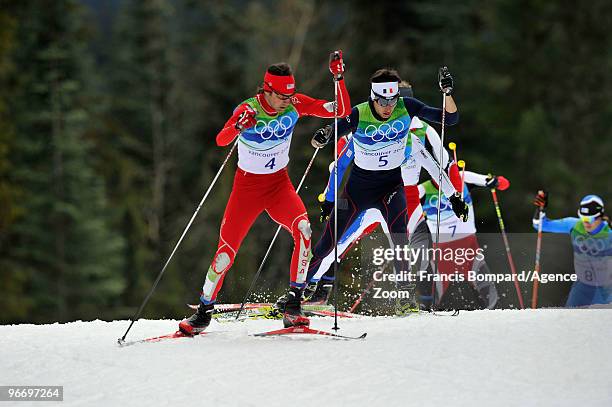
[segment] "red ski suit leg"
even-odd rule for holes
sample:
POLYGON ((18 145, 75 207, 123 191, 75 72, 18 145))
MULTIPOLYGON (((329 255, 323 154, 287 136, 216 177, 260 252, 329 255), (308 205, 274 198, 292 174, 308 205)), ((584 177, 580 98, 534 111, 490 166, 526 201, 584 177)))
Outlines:
MULTIPOLYGON (((439 259, 438 267, 438 273, 441 274, 451 275, 456 274, 464 276, 465 281, 470 281, 467 279, 469 270, 474 270, 475 255, 471 255, 464 258, 453 256, 453 259, 439 259)), ((456 240, 441 243, 437 246, 433 243, 434 248, 439 247, 443 252, 450 252, 454 254, 460 253, 464 253, 468 250, 477 254, 480 248, 475 233, 456 240)), ((449 281, 445 280, 438 283, 439 297, 441 300, 450 284, 449 281)), ((474 286, 476 284, 470 283, 474 286)))
POLYGON ((292 235, 294 242, 294 246, 290 269, 290 282, 291 286, 300 287, 304 287, 310 259, 311 243, 311 229, 306 209, 301 199, 292 184, 286 171, 283 170, 284 175, 283 180, 279 182, 278 187, 269 197, 269 202, 266 209, 268 214, 275 222, 279 224, 292 235))
POLYGON ((306 259, 306 270, 308 266, 308 256, 310 249, 310 228, 304 205, 293 187, 285 169, 272 174, 253 174, 237 169, 231 194, 222 220, 218 248, 208 271, 200 299, 203 303, 211 303, 215 301, 226 274, 233 264, 241 243, 259 214, 266 210, 274 220, 292 233, 296 245, 293 255, 291 269, 291 284, 299 282, 298 266, 302 267, 303 258, 306 259))

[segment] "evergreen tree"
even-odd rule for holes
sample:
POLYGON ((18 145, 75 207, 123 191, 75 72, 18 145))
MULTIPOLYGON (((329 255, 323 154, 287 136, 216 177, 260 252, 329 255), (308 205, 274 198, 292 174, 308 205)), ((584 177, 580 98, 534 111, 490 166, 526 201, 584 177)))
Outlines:
POLYGON ((17 183, 11 176, 16 164, 10 159, 15 143, 14 120, 11 116, 9 107, 14 89, 11 79, 15 73, 15 66, 11 56, 17 46, 16 35, 17 22, 13 12, 17 2, 2 2, 0 9, 0 89, 3 89, 0 93, 0 284, 3 288, 4 293, 0 298, 0 307, 7 319, 20 318, 26 318, 28 306, 32 301, 26 296, 27 275, 19 270, 14 263, 9 245, 10 239, 10 230, 23 211, 19 203, 22 190, 17 183))
POLYGON ((90 319, 100 316, 100 308, 115 304, 123 287, 121 272, 123 240, 111 230, 111 219, 105 196, 104 181, 93 171, 91 143, 85 137, 89 117, 86 107, 88 103, 88 74, 83 67, 87 59, 81 9, 74 1, 58 1, 41 8, 37 2, 22 2, 17 11, 19 48, 15 50, 14 58, 17 69, 17 85, 12 110, 15 121, 16 143, 10 159, 14 162, 13 178, 23 189, 23 214, 11 228, 10 256, 16 260, 13 266, 18 273, 26 273, 30 278, 27 294, 31 301, 27 321, 90 319))

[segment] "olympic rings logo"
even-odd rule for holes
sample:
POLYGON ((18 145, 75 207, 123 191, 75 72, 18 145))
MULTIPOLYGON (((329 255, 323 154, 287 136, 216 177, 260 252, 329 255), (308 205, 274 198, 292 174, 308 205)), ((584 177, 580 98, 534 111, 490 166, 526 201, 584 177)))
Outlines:
MULTIPOLYGON (((440 209, 441 213, 442 213, 449 209, 452 209, 450 202, 443 194, 442 197, 440 204, 440 209)), ((437 210, 438 196, 436 195, 431 195, 428 202, 430 207, 434 210, 437 210)))
POLYGON ((384 123, 378 127, 371 124, 367 126, 364 130, 364 135, 369 138, 376 142, 382 141, 383 139, 392 140, 398 137, 404 131, 406 127, 404 123, 400 120, 396 120, 391 123, 392 124, 384 123))
POLYGON ((574 240, 575 245, 581 253, 593 256, 596 255, 605 250, 605 242, 601 239, 596 239, 586 238, 583 236, 577 236, 574 240))
POLYGON ((266 123, 262 120, 258 120, 253 130, 265 140, 269 140, 274 136, 279 139, 284 138, 287 134, 291 132, 294 122, 290 116, 282 116, 280 120, 274 119, 266 123))

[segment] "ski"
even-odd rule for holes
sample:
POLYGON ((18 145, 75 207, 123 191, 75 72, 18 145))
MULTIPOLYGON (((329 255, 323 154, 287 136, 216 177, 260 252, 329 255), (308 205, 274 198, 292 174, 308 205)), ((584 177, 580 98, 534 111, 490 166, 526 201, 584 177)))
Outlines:
MULTIPOLYGON (((241 309, 241 304, 215 304, 215 312, 228 312, 237 311, 241 309)), ((274 305, 271 303, 247 303, 244 305, 244 309, 254 309, 264 307, 268 307, 274 305)), ((197 309, 197 305, 190 305, 190 308, 197 309)))
MULTIPOLYGON (((282 314, 275 308, 262 307, 257 309, 251 309, 243 311, 238 321, 265 319, 271 319, 278 320, 282 319, 282 314)), ((233 312, 215 313, 212 317, 218 322, 235 322, 238 311, 231 311, 233 312)), ((309 317, 334 317, 334 311, 324 310, 313 310, 303 309, 304 314, 309 317)), ((338 318, 355 318, 360 315, 343 312, 338 312, 338 318)))
MULTIPOLYGON (((328 316, 333 317, 335 314, 333 310, 309 310, 305 307, 303 307, 304 312, 307 316, 310 314, 313 316, 328 316)), ((352 318, 361 317, 359 316, 361 315, 348 312, 338 311, 337 314, 339 318, 352 318)))
POLYGON ((399 318, 408 318, 428 316, 441 317, 455 317, 459 315, 459 310, 450 310, 446 311, 442 310, 437 311, 430 310, 426 311, 410 312, 403 315, 394 315, 394 317, 399 318))
POLYGON ((456 310, 442 311, 431 311, 430 313, 435 316, 450 316, 454 317, 458 316, 460 311, 457 308, 456 310))
MULTIPOLYGON (((266 319, 270 319, 277 320, 282 319, 282 313, 275 309, 271 307, 260 307, 262 308, 247 309, 242 312, 238 320, 239 321, 251 320, 266 319)), ((236 321, 236 316, 238 315, 238 311, 230 311, 219 313, 215 312, 211 317, 218 322, 232 322, 236 321)))
POLYGON ((307 326, 294 326, 292 327, 255 334, 251 336, 260 337, 267 337, 287 335, 295 334, 306 335, 318 335, 325 336, 338 339, 350 340, 354 340, 363 339, 367 336, 367 333, 363 333, 361 336, 355 337, 347 336, 329 332, 320 330, 313 329, 307 326))
MULTIPOLYGON (((239 319, 240 321, 252 319, 282 319, 282 314, 270 303, 247 303, 239 319)), ((214 313, 212 317, 219 322, 229 322, 234 321, 241 304, 216 304, 214 313)), ((306 316, 314 316, 325 317, 334 316, 333 306, 325 304, 303 303, 302 308, 306 316)), ((338 311, 338 317, 343 318, 353 318, 361 316, 348 312, 338 311)), ((188 307, 197 311, 198 305, 188 304, 188 307)))
MULTIPOLYGON (((325 336, 338 339, 350 340, 363 339, 367 336, 367 332, 358 337, 353 337, 342 335, 320 330, 313 329, 307 326, 296 326, 287 328, 259 333, 250 335, 257 337, 266 337, 279 336, 293 334, 301 334, 325 336)), ((152 343, 175 339, 186 338, 192 338, 209 334, 215 332, 208 332, 206 331, 191 335, 186 334, 180 331, 176 331, 176 332, 164 335, 132 341, 125 341, 121 339, 117 340, 120 347, 125 347, 143 343, 152 343)))
MULTIPOLYGON (((303 302, 302 305, 303 309, 307 310, 316 311, 333 311, 333 307, 332 305, 317 303, 303 302)), ((220 313, 237 311, 241 308, 241 304, 215 304, 214 308, 216 313, 220 313)), ((243 310, 255 309, 271 307, 275 307, 273 303, 245 303, 243 310)), ((193 310, 197 310, 199 305, 195 304, 187 304, 188 307, 193 310)))
POLYGON ((184 333, 180 331, 176 331, 176 332, 164 335, 132 341, 127 342, 121 339, 117 340, 120 347, 124 347, 133 345, 141 343, 150 343, 159 342, 165 340, 183 338, 193 338, 197 336, 202 336, 209 333, 204 331, 193 335, 189 335, 184 333))

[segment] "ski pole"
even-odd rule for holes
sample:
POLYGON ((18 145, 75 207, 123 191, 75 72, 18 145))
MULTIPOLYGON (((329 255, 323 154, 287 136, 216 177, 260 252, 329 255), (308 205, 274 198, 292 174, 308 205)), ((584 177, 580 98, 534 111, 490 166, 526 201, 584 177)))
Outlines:
MULTIPOLYGON (((263 268, 278 235, 282 227, 279 225, 272 240, 256 273, 241 304, 240 308, 237 314, 235 319, 237 320, 240 316, 248 299, 263 268)), ((299 192, 312 165, 319 150, 319 148, 316 148, 296 190, 296 194, 299 192)))
POLYGON ((453 151, 454 157, 454 161, 457 162, 457 158, 456 147, 457 149, 456 143, 452 142, 450 142, 448 146, 449 149, 453 151))
MULTIPOLYGON (((440 208, 442 191, 442 173, 443 169, 440 166, 440 171, 438 183, 439 188, 438 189, 437 212, 436 223, 436 243, 435 248, 437 249, 439 246, 440 222, 441 220, 440 208)), ((441 136, 440 153, 439 157, 442 159, 444 152, 445 124, 446 100, 446 95, 443 91, 442 113, 441 130, 441 136)), ((435 281, 432 287, 432 307, 435 307, 436 303, 436 296, 437 290, 435 281)), ((439 265, 439 256, 435 256, 436 258, 434 264, 434 282, 437 277, 439 265)))
MULTIPOLYGON (((338 161, 338 81, 334 77, 334 159, 334 264, 334 285, 333 289, 334 293, 334 324, 333 328, 336 332, 339 329, 338 324, 337 287, 339 285, 337 281, 339 277, 337 272, 338 270, 338 241, 337 237, 338 215, 338 169, 337 165, 338 161)), ((334 54, 334 59, 339 59, 340 55, 337 50, 334 54)))
POLYGON ((524 304, 522 295, 518 281, 517 274, 514 262, 512 256, 510 248, 508 239, 506 233, 505 228, 497 195, 495 188, 491 188, 491 191, 500 228, 508 260, 513 278, 514 283, 519 303, 521 309, 524 309, 524 304))
POLYGON ((464 197, 464 188, 465 182, 464 184, 465 170, 466 164, 464 160, 459 160, 457 164, 459 168, 463 169, 462 170, 461 177, 461 198, 463 201, 464 197))
POLYGON ((532 295, 531 305, 532 309, 536 309, 537 307, 538 294, 539 282, 540 260, 541 251, 542 231, 542 222, 544 217, 544 213, 542 209, 539 209, 539 218, 537 239, 536 248, 536 254, 534 270, 534 277, 532 295))
POLYGON ((354 302, 349 311, 349 313, 353 313, 356 308, 361 302, 365 296, 365 295, 369 294, 370 290, 373 286, 375 281, 373 278, 370 282, 362 292, 357 300, 354 302))
POLYGON ((157 277, 154 283, 135 315, 131 318, 131 322, 125 333, 118 341, 120 344, 124 342, 127 335, 135 322, 139 319, 142 312, 161 279, 166 269, 178 248, 208 196, 232 154, 238 142, 238 138, 231 148, 218 171, 191 218, 171 253, 157 277))

